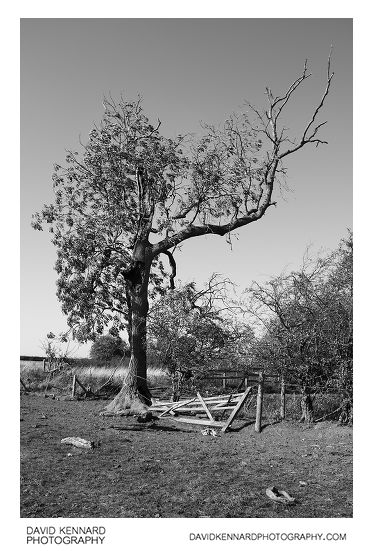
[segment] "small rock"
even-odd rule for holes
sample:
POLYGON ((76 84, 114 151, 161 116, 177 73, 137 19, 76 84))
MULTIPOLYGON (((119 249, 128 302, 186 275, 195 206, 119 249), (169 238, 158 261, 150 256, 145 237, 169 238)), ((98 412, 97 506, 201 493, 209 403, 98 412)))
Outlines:
POLYGON ((91 449, 94 448, 94 442, 88 441, 79 437, 68 437, 61 440, 61 444, 66 444, 71 445, 82 448, 87 448, 91 449))
POLYGON ((302 486, 306 486, 309 484, 307 482, 303 481, 299 481, 299 485, 302 486))
POLYGON ((201 429, 201 434, 205 436, 210 435, 214 437, 217 437, 218 435, 217 431, 215 429, 211 428, 207 428, 202 430, 201 429))

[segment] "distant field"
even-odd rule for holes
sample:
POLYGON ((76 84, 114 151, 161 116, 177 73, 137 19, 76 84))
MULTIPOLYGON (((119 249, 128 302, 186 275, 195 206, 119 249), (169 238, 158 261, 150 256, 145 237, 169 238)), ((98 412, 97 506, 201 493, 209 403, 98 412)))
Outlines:
MULTIPOLYGON (((105 388, 108 392, 117 393, 121 387, 128 368, 124 365, 103 367, 99 366, 68 367, 59 372, 53 374, 51 378, 48 373, 43 371, 43 364, 39 362, 34 362, 35 365, 30 366, 31 362, 21 362, 20 371, 20 375, 23 381, 31 391, 51 391, 57 394, 66 393, 70 392, 74 373, 85 386, 90 386, 93 390, 97 390, 107 382, 105 388)), ((158 368, 149 367, 148 370, 148 383, 150 387, 169 387, 171 390, 171 380, 165 371, 158 368)))
POLYGON ((21 360, 20 362, 20 366, 21 372, 29 370, 38 369, 43 369, 43 361, 29 361, 21 360))
MULTIPOLYGON (((111 376, 113 381, 121 383, 123 380, 125 375, 128 371, 128 368, 123 366, 106 368, 102 367, 94 366, 90 367, 75 368, 75 373, 85 381, 90 380, 94 383, 99 381, 106 380, 111 376)), ((158 368, 149 367, 147 372, 148 376, 148 381, 150 385, 161 381, 170 380, 165 371, 158 368)))

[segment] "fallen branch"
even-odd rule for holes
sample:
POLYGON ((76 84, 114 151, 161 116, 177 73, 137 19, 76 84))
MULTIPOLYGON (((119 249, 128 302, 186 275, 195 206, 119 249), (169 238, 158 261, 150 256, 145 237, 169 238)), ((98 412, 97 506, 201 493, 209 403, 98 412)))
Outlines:
POLYGON ((118 365, 119 366, 115 367, 112 373, 106 382, 101 386, 100 386, 96 392, 97 393, 99 392, 107 385, 112 381, 114 376, 116 372, 120 366, 118 365))
POLYGON ((25 391, 28 392, 29 390, 28 388, 23 381, 21 377, 20 379, 20 382, 22 386, 23 386, 25 391))
POLYGON ((313 422, 318 422, 325 419, 330 416, 334 414, 343 408, 341 407, 343 406, 339 406, 337 409, 332 412, 329 413, 325 415, 320 418, 317 419, 313 422))

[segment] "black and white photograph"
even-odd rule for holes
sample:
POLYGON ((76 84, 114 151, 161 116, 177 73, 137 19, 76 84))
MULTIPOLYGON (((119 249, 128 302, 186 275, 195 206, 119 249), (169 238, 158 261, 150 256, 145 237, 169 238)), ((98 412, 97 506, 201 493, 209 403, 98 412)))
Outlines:
MULTIPOLYGON (((89 18, 83 18, 20 18, 20 518, 30 521, 25 537, 29 546, 106 544, 98 523, 73 524, 77 519, 195 519, 200 529, 188 531, 189 542, 220 541, 218 523, 212 532, 201 528, 212 519, 353 519, 353 228, 352 224, 353 156, 353 18, 213 18, 145 18, 89 18), (68 518, 69 528, 59 534, 52 521, 68 518)), ((326 523, 316 532, 295 536, 288 522, 278 544, 289 541, 289 548, 308 539, 343 543, 346 534, 326 523)), ((248 525, 230 532, 225 540, 251 540, 248 525)))

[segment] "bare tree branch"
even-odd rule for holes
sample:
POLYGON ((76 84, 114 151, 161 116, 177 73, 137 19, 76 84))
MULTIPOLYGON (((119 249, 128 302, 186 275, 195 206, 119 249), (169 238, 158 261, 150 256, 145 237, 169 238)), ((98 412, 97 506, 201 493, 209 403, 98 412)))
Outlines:
POLYGON ((174 281, 176 276, 176 262, 173 255, 171 251, 165 250, 167 251, 161 251, 168 257, 171 270, 171 274, 169 275, 170 281, 170 287, 168 287, 172 290, 175 289, 175 285, 174 281))

